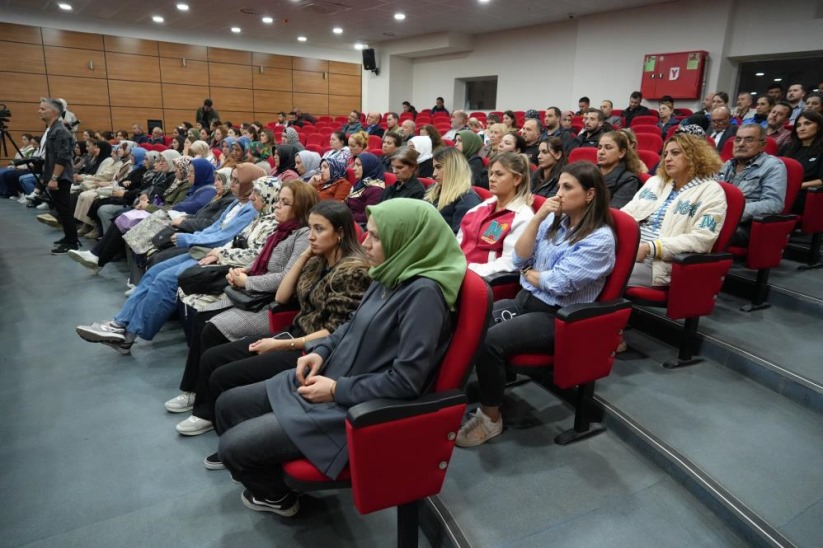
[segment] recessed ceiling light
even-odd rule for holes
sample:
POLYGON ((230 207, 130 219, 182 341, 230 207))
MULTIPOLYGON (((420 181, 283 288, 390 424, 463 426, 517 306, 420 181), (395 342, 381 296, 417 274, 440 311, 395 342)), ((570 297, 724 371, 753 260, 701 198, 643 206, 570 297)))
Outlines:
POLYGON ((489 3, 490 0, 479 0, 480 3, 489 3))
POLYGON ((271 17, 269 16, 265 16, 261 19, 263 23, 268 24, 272 24, 274 21, 275 20, 271 17))
POLYGON ((297 40, 301 42, 305 42, 307 41, 307 37, 303 36, 299 36, 298 35, 297 40))
POLYGON ((775 78, 774 81, 777 82, 781 82, 782 80, 782 78, 775 78))
POLYGON ((58 6, 61 10, 67 11, 71 11, 73 9, 71 5, 67 3, 59 3, 58 6))
POLYGON ((242 28, 234 26, 236 27, 231 27, 231 32, 236 33, 240 33, 242 28))
POLYGON ((755 91, 753 91, 749 93, 751 94, 749 95, 756 95, 759 93, 755 91))
POLYGON ((339 27, 335 27, 334 29, 333 27, 333 33, 338 35, 343 33, 343 29, 339 27))
POLYGON ((156 15, 154 16, 152 16, 152 20, 157 23, 162 23, 164 22, 164 18, 162 16, 156 15))
POLYGON ((353 45, 356 50, 362 50, 366 48, 366 45, 361 43, 357 43, 353 45))
POLYGON ((189 5, 185 3, 180 3, 176 4, 177 9, 181 11, 188 11, 189 9, 189 5))
POLYGON ((394 14, 394 18, 399 21, 405 20, 406 16, 404 13, 399 12, 394 14))
POLYGON ((755 73, 755 76, 764 76, 765 73, 761 72, 757 72, 759 73, 755 73))

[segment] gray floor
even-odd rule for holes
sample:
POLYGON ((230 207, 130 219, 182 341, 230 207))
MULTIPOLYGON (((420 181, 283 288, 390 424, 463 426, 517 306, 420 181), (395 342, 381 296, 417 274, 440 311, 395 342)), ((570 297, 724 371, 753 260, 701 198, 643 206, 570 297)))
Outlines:
MULTIPOLYGON (((769 276, 770 285, 813 297, 817 299, 823 300, 823 269, 798 271, 796 267, 804 263, 784 259, 779 267, 771 270, 769 276)), ((756 276, 756 271, 748 269, 739 264, 735 264, 731 270, 734 274, 754 280, 756 276)))

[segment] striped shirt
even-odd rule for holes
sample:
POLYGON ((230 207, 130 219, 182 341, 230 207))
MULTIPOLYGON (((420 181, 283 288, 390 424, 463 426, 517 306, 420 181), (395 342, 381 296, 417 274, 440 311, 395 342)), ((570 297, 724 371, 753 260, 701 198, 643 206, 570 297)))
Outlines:
MULTIPOLYGON (((658 239, 661 225, 667 211, 674 200, 684 191, 700 184, 704 181, 703 179, 695 178, 678 190, 674 190, 672 185, 672 190, 661 206, 651 215, 646 219, 639 223, 640 235, 640 239, 641 243, 653 243, 658 239)), ((654 257, 660 254, 656 250, 652 244, 650 257, 654 257)))
POLYGON ((539 287, 532 286, 522 275, 520 282, 523 288, 547 304, 561 307, 577 303, 594 302, 605 285, 606 278, 614 268, 616 247, 614 234, 611 228, 607 226, 600 227, 585 238, 572 245, 566 240, 569 235, 569 217, 563 218, 553 242, 545 237, 554 219, 554 214, 550 214, 539 226, 533 256, 524 258, 513 252, 513 261, 516 267, 522 269, 528 266, 540 273, 539 287))

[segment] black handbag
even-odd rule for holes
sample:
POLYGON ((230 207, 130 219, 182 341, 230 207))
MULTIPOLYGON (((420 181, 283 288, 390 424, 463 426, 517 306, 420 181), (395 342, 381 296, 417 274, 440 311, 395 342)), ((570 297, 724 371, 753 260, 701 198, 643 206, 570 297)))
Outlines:
POLYGON ((209 265, 205 266, 195 265, 178 274, 178 285, 187 295, 200 294, 218 295, 224 291, 229 286, 226 276, 231 268, 229 265, 209 265))
POLYGON ((230 286, 225 288, 224 292, 236 307, 243 310, 254 312, 258 312, 270 304, 274 299, 273 293, 250 291, 230 286))
POLYGON ((169 247, 174 246, 170 238, 178 231, 172 227, 165 227, 152 237, 152 243, 157 250, 162 250, 169 247))

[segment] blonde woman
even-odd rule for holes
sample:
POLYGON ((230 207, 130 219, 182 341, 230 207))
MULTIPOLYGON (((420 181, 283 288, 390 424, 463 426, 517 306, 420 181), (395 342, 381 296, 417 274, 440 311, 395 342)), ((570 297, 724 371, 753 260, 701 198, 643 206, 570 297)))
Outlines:
POLYGON ((453 148, 442 148, 435 153, 433 159, 434 178, 436 183, 430 186, 423 199, 434 205, 456 234, 460 228, 461 221, 467 212, 483 201, 472 189, 472 173, 468 163, 460 150, 453 148))

